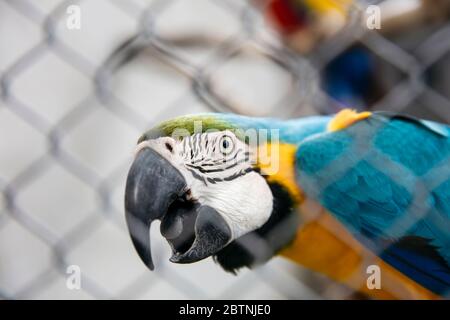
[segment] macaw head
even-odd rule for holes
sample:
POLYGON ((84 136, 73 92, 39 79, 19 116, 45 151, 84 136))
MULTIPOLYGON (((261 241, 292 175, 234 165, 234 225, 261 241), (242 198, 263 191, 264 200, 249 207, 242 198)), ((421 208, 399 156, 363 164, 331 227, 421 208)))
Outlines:
POLYGON ((170 261, 177 263, 192 263, 211 256, 225 269, 233 272, 240 267, 252 265, 270 258, 293 238, 297 225, 297 216, 292 208, 300 195, 288 181, 293 173, 294 147, 280 148, 280 143, 275 141, 269 129, 262 136, 260 122, 251 118, 219 114, 203 114, 192 116, 187 116, 168 121, 145 133, 139 140, 134 161, 128 175, 125 197, 126 220, 132 241, 139 255, 148 268, 153 269, 149 233, 150 224, 155 220, 161 220, 160 231, 171 246, 172 254, 170 261), (289 171, 279 167, 288 162, 291 167, 289 171), (263 149, 266 156, 263 162, 261 155, 263 149), (280 178, 281 172, 288 176, 280 178))

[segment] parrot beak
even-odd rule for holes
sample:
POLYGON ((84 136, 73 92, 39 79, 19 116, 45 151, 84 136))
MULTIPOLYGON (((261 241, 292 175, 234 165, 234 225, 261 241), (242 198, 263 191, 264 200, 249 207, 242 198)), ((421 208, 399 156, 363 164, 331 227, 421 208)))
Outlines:
MULTIPOLYGON (((167 236, 167 222, 163 220, 161 227, 161 233, 165 236, 172 248, 173 254, 169 261, 176 263, 192 263, 206 258, 218 252, 231 242, 232 239, 231 230, 227 223, 219 214, 216 210, 208 206, 194 205, 193 209, 188 213, 188 217, 180 220, 183 225, 178 236, 174 238, 167 236), (195 219, 194 228, 188 225, 195 219)), ((174 214, 179 217, 183 215, 183 209, 174 214)))
POLYGON ((125 194, 125 217, 129 232, 134 246, 141 259, 150 270, 154 269, 151 253, 150 238, 150 225, 155 220, 161 220, 161 233, 167 240, 172 248, 173 254, 169 261, 177 263, 192 263, 208 257, 225 247, 232 239, 230 227, 215 209, 207 206, 203 206, 198 203, 187 201, 185 195, 187 188, 186 182, 182 174, 167 160, 154 150, 150 148, 143 148, 137 155, 130 169, 127 180, 125 194))
POLYGON ((145 148, 138 153, 130 169, 127 180, 125 194, 125 215, 128 228, 133 244, 140 257, 149 269, 154 269, 151 253, 149 229, 152 222, 157 219, 161 219, 167 212, 172 202, 182 195, 186 187, 185 180, 179 171, 174 168, 170 163, 155 151, 149 148, 145 148))

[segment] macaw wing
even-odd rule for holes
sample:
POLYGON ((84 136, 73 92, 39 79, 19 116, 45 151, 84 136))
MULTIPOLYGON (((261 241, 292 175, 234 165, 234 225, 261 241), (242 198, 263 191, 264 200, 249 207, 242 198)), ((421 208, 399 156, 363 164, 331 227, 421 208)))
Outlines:
POLYGON ((299 145, 296 156, 297 182, 307 195, 318 201, 340 221, 353 235, 387 262, 412 279, 434 292, 441 294, 450 291, 450 128, 436 123, 383 113, 374 113, 369 118, 360 121, 342 130, 318 134, 305 140, 299 145))

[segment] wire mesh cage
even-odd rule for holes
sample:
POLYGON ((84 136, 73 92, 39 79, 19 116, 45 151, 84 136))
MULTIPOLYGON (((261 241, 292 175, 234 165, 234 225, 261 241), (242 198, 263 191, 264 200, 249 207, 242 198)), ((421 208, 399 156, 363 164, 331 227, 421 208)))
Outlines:
MULTIPOLYGON (((65 299, 120 298, 156 299, 166 298, 287 299, 352 298, 356 292, 279 257, 253 270, 243 270, 235 276, 224 272, 210 259, 191 265, 175 265, 168 262, 169 246, 158 237, 154 238, 154 254, 159 264, 151 274, 136 256, 129 240, 123 216, 124 184, 137 139, 143 131, 165 119, 196 112, 230 112, 254 116, 270 116, 286 119, 310 115, 335 113, 347 103, 328 86, 343 54, 362 50, 378 74, 371 81, 370 94, 351 102, 354 108, 400 112, 445 123, 450 123, 450 90, 449 86, 450 26, 446 18, 427 20, 412 31, 388 34, 365 28, 354 19, 350 19, 338 34, 325 40, 308 53, 301 54, 274 29, 263 14, 263 1, 221 0, 111 0, 85 1, 43 0, 2 0, 0 4, 0 136, 0 298, 65 299), (66 285, 68 266, 79 266, 82 276, 81 290, 69 290, 66 285), (70 29, 67 24, 72 5, 81 10, 81 28, 70 29)), ((366 7, 380 1, 366 1, 353 4, 352 11, 357 18, 366 7)), ((373 160, 373 166, 380 167, 382 158, 373 160)))

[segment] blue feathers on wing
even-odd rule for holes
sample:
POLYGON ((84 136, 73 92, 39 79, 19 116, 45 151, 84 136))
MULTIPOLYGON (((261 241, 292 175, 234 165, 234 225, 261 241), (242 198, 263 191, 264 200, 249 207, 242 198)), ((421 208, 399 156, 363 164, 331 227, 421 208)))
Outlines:
POLYGON ((437 123, 384 113, 375 113, 369 118, 340 131, 322 133, 306 139, 300 144, 297 153, 297 177, 299 185, 310 196, 316 199, 342 222, 353 234, 382 258, 412 279, 436 293, 450 292, 450 137, 450 127, 437 123))

